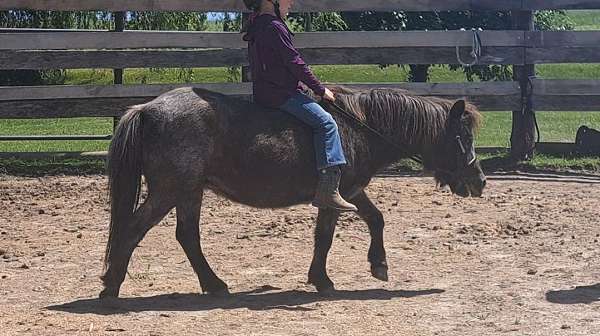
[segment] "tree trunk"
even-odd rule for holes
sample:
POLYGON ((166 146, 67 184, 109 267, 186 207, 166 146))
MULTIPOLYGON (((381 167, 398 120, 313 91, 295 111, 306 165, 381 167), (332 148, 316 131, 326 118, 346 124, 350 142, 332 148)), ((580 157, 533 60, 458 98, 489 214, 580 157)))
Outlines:
POLYGON ((302 16, 304 16, 304 28, 305 32, 310 32, 313 30, 312 23, 312 14, 310 13, 306 13, 302 16))

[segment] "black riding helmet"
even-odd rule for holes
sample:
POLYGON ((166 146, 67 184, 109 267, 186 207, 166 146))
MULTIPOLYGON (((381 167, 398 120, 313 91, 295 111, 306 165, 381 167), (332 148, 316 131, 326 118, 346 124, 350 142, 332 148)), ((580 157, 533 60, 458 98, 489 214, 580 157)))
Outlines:
POLYGON ((272 2, 275 8, 275 10, 279 17, 281 18, 279 6, 279 1, 277 0, 244 0, 244 3, 247 9, 254 11, 256 11, 260 10, 260 8, 262 1, 267 1, 272 2))
POLYGON ((244 0, 244 3, 247 9, 254 11, 258 11, 260 8, 260 7, 262 0, 244 0))

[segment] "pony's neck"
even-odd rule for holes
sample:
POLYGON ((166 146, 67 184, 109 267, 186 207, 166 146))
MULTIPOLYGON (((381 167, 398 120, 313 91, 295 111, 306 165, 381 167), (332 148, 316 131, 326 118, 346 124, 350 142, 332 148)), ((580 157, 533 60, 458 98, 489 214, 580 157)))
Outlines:
POLYGON ((387 152, 398 152, 402 156, 410 156, 416 154, 422 154, 434 145, 445 132, 448 109, 447 104, 440 101, 434 101, 429 98, 408 95, 398 90, 372 90, 365 92, 360 92, 340 95, 340 102, 346 110, 380 133, 381 137, 370 133, 374 145, 380 146, 387 152))

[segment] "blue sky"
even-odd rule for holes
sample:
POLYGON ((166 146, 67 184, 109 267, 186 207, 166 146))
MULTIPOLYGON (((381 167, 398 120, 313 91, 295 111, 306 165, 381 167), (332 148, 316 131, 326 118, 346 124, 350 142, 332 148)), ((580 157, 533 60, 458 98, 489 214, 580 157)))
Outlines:
MULTIPOLYGON (((224 14, 223 12, 208 12, 207 15, 208 20, 212 21, 216 20, 220 18, 223 18, 224 14)), ((234 13, 230 13, 230 15, 233 19, 234 18, 236 14, 234 13)))

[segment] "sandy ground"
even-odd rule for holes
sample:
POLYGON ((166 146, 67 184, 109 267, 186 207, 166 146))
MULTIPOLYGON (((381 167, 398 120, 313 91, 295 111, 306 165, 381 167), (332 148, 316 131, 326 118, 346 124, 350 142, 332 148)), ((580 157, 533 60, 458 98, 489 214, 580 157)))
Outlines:
POLYGON ((344 215, 338 226, 328 265, 329 274, 339 290, 333 297, 322 298, 305 282, 312 252, 312 231, 316 212, 310 205, 278 210, 261 210, 240 206, 208 192, 202 212, 202 237, 204 253, 219 276, 228 283, 233 295, 223 299, 199 294, 197 279, 175 237, 175 220, 173 212, 146 236, 133 256, 119 302, 107 305, 96 299, 101 287, 102 257, 107 236, 108 210, 105 176, 32 178, 0 176, 0 335, 98 335, 317 335, 600 335, 600 215, 600 184, 511 180, 491 180, 483 198, 465 200, 435 188, 432 179, 412 177, 376 178, 367 190, 386 217, 385 241, 390 267, 390 282, 381 282, 371 277, 366 259, 369 240, 366 225, 354 215, 344 215))

